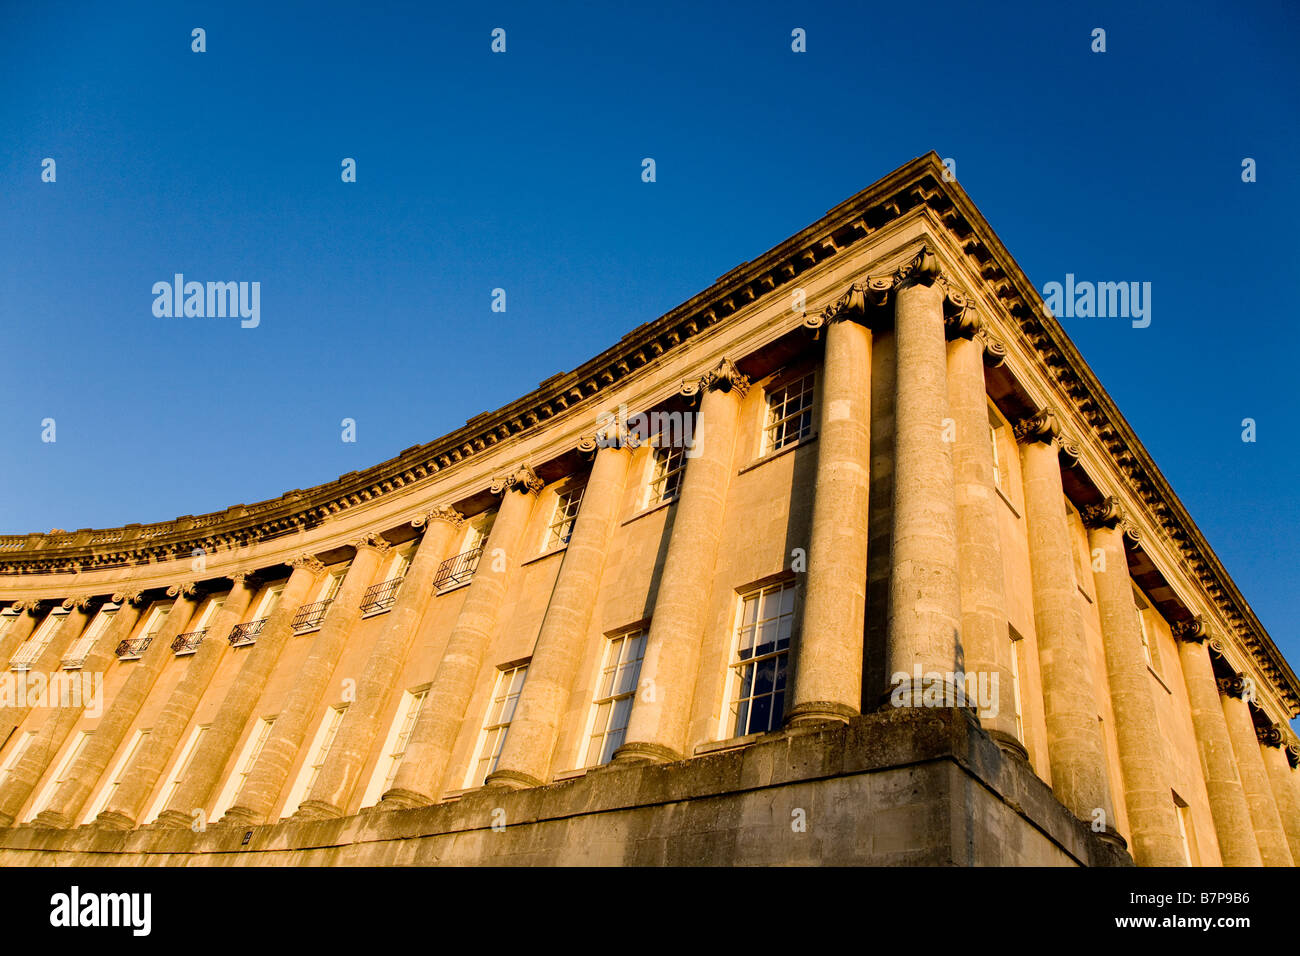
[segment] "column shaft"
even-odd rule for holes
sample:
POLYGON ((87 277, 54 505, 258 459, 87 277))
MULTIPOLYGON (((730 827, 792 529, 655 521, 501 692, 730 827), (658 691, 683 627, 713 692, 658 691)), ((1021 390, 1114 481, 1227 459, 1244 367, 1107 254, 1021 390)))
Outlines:
MULTIPOLYGON (((926 284, 923 278, 904 281, 896 290, 895 325, 897 380, 892 557, 889 618, 888 661, 894 706, 920 706, 923 688, 916 687, 916 676, 964 672, 955 496, 952 443, 943 439, 949 413, 943 291, 937 283, 926 284)), ((924 681, 933 688, 934 677, 924 681)))
POLYGON ((861 711, 862 675, 868 548, 872 332, 852 319, 842 318, 827 327, 822 375, 815 483, 802 624, 794 654, 793 678, 786 723, 845 720, 861 711))
POLYGON ((122 829, 134 828, 149 796, 181 739, 224 655, 229 649, 227 638, 231 629, 241 621, 255 590, 256 582, 244 573, 232 577, 232 588, 208 629, 208 633, 188 663, 185 674, 173 690, 147 737, 127 768, 110 804, 96 817, 99 825, 122 829))
POLYGON ((1142 647, 1140 627, 1124 547, 1124 532, 1117 524, 1119 518, 1112 502, 1087 512, 1091 523, 1102 522, 1089 530, 1090 548, 1094 556, 1094 578, 1119 755, 1133 856, 1139 866, 1187 866, 1167 768, 1166 746, 1158 731, 1156 709, 1142 647))
POLYGON ((264 746, 233 806, 224 814, 223 822, 242 825, 259 824, 267 820, 288 778, 290 770, 314 721, 319 717, 318 708, 339 660, 345 641, 360 615, 360 604, 363 593, 372 583, 382 555, 389 545, 376 534, 355 543, 355 556, 302 665, 264 746))
MULTIPOLYGON (((39 656, 26 672, 11 672, 11 679, 18 681, 27 681, 30 674, 42 675, 49 694, 49 678, 59 671, 64 653, 81 634, 92 616, 87 602, 82 601, 58 623, 39 656)), ((30 687, 23 696, 20 705, 0 708, 0 742, 8 737, 13 730, 18 729, 36 706, 41 706, 41 701, 30 700, 30 694, 38 687, 30 687)), ((0 668, 7 666, 8 660, 0 661, 0 668)), ((70 601, 63 606, 72 606, 70 601)))
POLYGON ((1294 865, 1263 758, 1249 705, 1242 697, 1241 678, 1220 681, 1221 702, 1254 829, 1256 840, 1264 866, 1290 866, 1294 865))
POLYGON ((632 706, 624 744, 615 751, 615 761, 668 761, 682 759, 687 746, 688 725, 706 617, 708 613, 732 463, 741 400, 749 383, 726 361, 725 376, 702 379, 703 394, 692 457, 688 458, 663 569, 659 580, 641 672, 641 683, 653 689, 651 693, 638 692, 632 706))
POLYGON ((597 449, 580 508, 539 633, 526 680, 517 703, 496 771, 488 778, 489 785, 534 786, 549 780, 553 754, 559 732, 559 725, 569 701, 569 690, 587 640, 611 533, 616 523, 628 467, 629 453, 624 447, 611 445, 597 449))
POLYGON ((1270 741, 1260 744, 1276 803, 1293 861, 1300 860, 1300 783, 1297 779, 1300 775, 1292 769, 1281 742, 1281 734, 1277 733, 1277 742, 1270 741))
POLYGON ((327 759, 312 789, 298 811, 297 817, 320 818, 342 816, 359 782, 359 778, 379 729, 378 723, 387 702, 401 690, 394 686, 415 636, 424 611, 432 597, 435 574, 463 520, 456 512, 441 510, 419 520, 426 529, 403 579, 400 591, 366 664, 356 690, 356 698, 345 714, 327 759))
POLYGON ((1114 815, 1108 786, 1104 744, 1098 718, 1098 700, 1074 574, 1074 557, 1066 520, 1060 464, 1050 415, 1042 413, 1016 429, 1021 452, 1035 627, 1039 655, 1052 786, 1059 800, 1078 817, 1089 822, 1097 819, 1095 811, 1102 810, 1106 827, 1113 827, 1114 815))
POLYGON ((202 595, 190 584, 170 587, 168 594, 175 599, 159 633, 153 639, 139 660, 129 665, 133 670, 117 693, 105 715, 89 736, 66 781, 55 792, 50 802, 35 820, 38 825, 59 828, 71 826, 134 722, 167 660, 172 654, 170 644, 187 626, 202 595))
POLYGON ((520 541, 542 481, 524 467, 511 476, 497 481, 492 488, 504 496, 466 597, 410 737, 402 763, 389 790, 383 796, 380 807, 387 810, 430 804, 439 797, 444 776, 488 651, 497 632, 504 598, 520 558, 520 541))
POLYGON ((190 827, 195 810, 204 809, 219 784, 228 759, 236 746, 285 645, 293 634, 292 620, 324 568, 314 557, 303 556, 291 562, 293 569, 278 604, 272 612, 226 694, 212 724, 195 749, 184 780, 156 821, 160 827, 190 827))
POLYGON ((1015 684, 1006 600, 999 517, 1000 504, 993 477, 996 466, 992 449, 982 341, 958 336, 948 346, 949 407, 955 430, 953 451, 963 646, 967 673, 975 675, 977 685, 986 679, 991 706, 980 709, 980 722, 1001 746, 1027 758, 1015 714, 1015 684))
POLYGON ((1179 639, 1179 658, 1187 691, 1194 732, 1223 865, 1232 867, 1261 866, 1262 862, 1244 790, 1241 783, 1225 717, 1205 638, 1204 627, 1198 621, 1175 628, 1179 639))

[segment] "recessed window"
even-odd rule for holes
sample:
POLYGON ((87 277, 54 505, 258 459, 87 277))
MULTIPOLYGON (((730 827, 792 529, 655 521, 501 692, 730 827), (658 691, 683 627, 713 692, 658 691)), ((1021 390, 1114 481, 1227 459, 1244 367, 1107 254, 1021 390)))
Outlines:
POLYGON ((77 735, 72 744, 66 749, 51 778, 42 790, 29 811, 29 820, 34 819, 47 807, 59 788, 70 778, 77 761, 94 731, 80 731, 77 735))
POLYGON ((328 709, 319 727, 310 752, 309 762, 303 767, 293 791, 282 812, 282 818, 290 817, 298 810, 302 802, 309 794, 326 762, 344 716, 348 708, 348 704, 341 704, 328 709))
POLYGON ((106 631, 113 617, 117 612, 117 607, 101 609, 89 625, 64 656, 61 666, 66 670, 70 670, 80 668, 96 642, 106 631))
POLYGON ((0 766, 0 786, 4 783, 10 774, 17 766, 35 737, 37 732, 28 731, 20 738, 0 766))
POLYGON ((496 768, 522 687, 527 674, 528 664, 499 671, 474 760, 465 784, 466 789, 482 786, 486 779, 496 768))
POLYGON ((797 443, 810 435, 812 430, 812 410, 814 390, 814 375, 809 373, 799 378, 774 388, 768 392, 763 448, 762 453, 771 453, 797 443))
POLYGON ((103 787, 83 818, 82 823, 87 824, 93 822, 99 814, 112 805, 112 801, 117 793, 123 778, 133 759, 150 734, 150 730, 144 729, 135 731, 127 748, 113 767, 108 784, 103 787))
POLYGON ((145 822, 153 822, 167 807, 184 782, 186 778, 200 742, 208 730, 210 725, 202 725, 195 727, 172 767, 167 784, 154 802, 145 822))
POLYGON ((652 449, 651 475, 646 506, 651 507, 675 499, 679 493, 686 463, 685 448, 679 443, 658 445, 652 449))
POLYGON ((51 611, 46 616, 34 632, 17 650, 10 659, 11 670, 20 671, 28 670, 37 661, 67 615, 61 615, 51 611))
POLYGON ((615 750, 624 742, 628 721, 638 685, 639 673, 644 656, 647 634, 643 627, 608 639, 591 711, 583 766, 590 767, 605 764, 611 759, 615 750))
POLYGON ((993 469, 992 478, 995 488, 1005 492, 1007 487, 1001 445, 1003 426, 1002 421, 990 406, 988 410, 989 436, 993 469))
POLYGON ((741 595, 730 678, 730 723, 733 737, 766 732, 781 726, 784 709, 784 694, 787 676, 789 647, 793 630, 795 585, 792 581, 770 585, 741 595))
POLYGON ((1145 598, 1141 591, 1134 587, 1133 592, 1134 600, 1137 611, 1140 633, 1140 637, 1146 662, 1155 671, 1159 671, 1159 662, 1152 619, 1152 615, 1156 613, 1145 598))
POLYGON ((232 806, 258 759, 274 725, 276 716, 260 718, 248 739, 240 756, 236 772, 227 784, 213 809, 213 819, 219 819, 232 806))
POLYGON ((1192 866, 1196 865, 1197 855, 1195 844, 1195 839, 1189 805, 1181 798, 1177 792, 1172 792, 1184 857, 1187 865, 1192 866))
POLYGON ((1023 741, 1024 737, 1020 676, 1020 652, 1022 636, 1015 628, 1008 625, 1011 655, 1010 666, 1010 674, 1012 682, 1013 702, 1015 717, 1016 735, 1018 740, 1023 741))
POLYGON ((570 540, 585 490, 585 485, 581 485, 557 494, 554 511, 548 529, 546 548, 548 550, 567 545, 570 540))
POLYGON ((408 691, 404 693, 378 765, 361 806, 370 806, 378 802, 392 786, 402 762, 411 735, 425 702, 428 692, 426 688, 416 691, 408 691))
POLYGON ((496 512, 494 511, 476 517, 469 522, 459 553, 443 561, 435 572, 434 583, 435 590, 440 591, 449 590, 470 581, 476 571, 496 517, 496 512))

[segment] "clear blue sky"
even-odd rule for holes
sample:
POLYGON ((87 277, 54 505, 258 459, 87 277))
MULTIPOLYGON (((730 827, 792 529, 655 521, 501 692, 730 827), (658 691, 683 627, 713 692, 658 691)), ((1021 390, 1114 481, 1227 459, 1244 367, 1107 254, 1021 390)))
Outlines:
POLYGON ((1065 325, 1291 661, 1300 664, 1296 368, 1298 11, 1295 5, 1186 4, 1138 11, 1130 3, 1056 4, 753 5, 743 16, 691 4, 495 5, 481 13, 435 10, 431 4, 234 3, 0 4, 0 318, 5 360, 0 380, 0 532, 151 522, 268 498, 376 463, 524 394, 546 377, 571 368, 819 217, 835 204, 929 148, 956 160, 958 177, 1038 288, 1071 272, 1081 279, 1152 282, 1152 324, 1142 330, 1121 319, 1066 319, 1065 325), (261 327, 244 331, 234 319, 156 319, 151 286, 178 271, 194 279, 261 281, 261 327), (491 28, 507 29, 507 54, 489 52, 491 28), (358 183, 340 182, 342 158, 358 160, 358 183), (489 311, 492 288, 508 290, 506 314, 489 311), (191 28, 207 29, 207 53, 191 53, 191 28), (658 182, 640 182, 641 158, 656 159, 658 182), (357 420, 357 443, 339 441, 342 418, 357 420), (1258 183, 1241 182, 1242 158, 1258 161, 1258 183), (1090 52, 1092 28, 1107 30, 1107 53, 1090 52), (792 28, 806 29, 808 53, 790 51, 792 28), (41 183, 42 158, 56 158, 57 182, 41 183), (1244 417, 1257 419, 1258 442, 1241 442, 1244 417), (41 442, 43 418, 56 419, 57 442, 41 442))

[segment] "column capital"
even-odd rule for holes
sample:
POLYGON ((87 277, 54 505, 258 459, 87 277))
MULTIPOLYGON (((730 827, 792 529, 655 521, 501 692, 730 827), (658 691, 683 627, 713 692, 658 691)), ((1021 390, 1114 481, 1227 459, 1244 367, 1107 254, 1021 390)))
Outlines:
POLYGON ((1217 684, 1221 695, 1237 699, 1242 699, 1245 691, 1244 679, 1240 676, 1217 679, 1217 684))
POLYGON ((75 597, 69 597, 62 602, 62 607, 68 610, 77 609, 83 611, 87 611, 97 599, 95 595, 84 595, 75 597))
POLYGON ((680 394, 689 398, 693 398, 707 391, 714 390, 725 392, 735 391, 742 399, 751 385, 749 378, 741 372, 730 359, 722 358, 718 365, 695 381, 686 381, 680 389, 680 394))
POLYGON ((526 465, 521 465, 508 474, 496 478, 491 482, 490 490, 492 494, 499 495, 513 489, 525 495, 538 493, 545 484, 532 468, 526 465))
POLYGON ((1257 737, 1261 746, 1279 748, 1283 748, 1285 743, 1282 731, 1277 725, 1270 724, 1266 727, 1260 727, 1257 724, 1255 728, 1257 737))
POLYGON ((445 507, 440 507, 418 515, 410 519, 410 524, 416 528, 424 527, 434 521, 441 521, 451 524, 454 528, 464 524, 465 517, 456 510, 445 507))
POLYGON ((945 293, 943 306, 946 339, 963 338, 978 342, 978 337, 984 326, 982 318, 972 305, 968 296, 941 276, 940 283, 945 293))
POLYGON ((916 284, 929 286, 940 280, 941 272, 938 259, 927 245, 923 245, 908 262, 898 268, 893 276, 893 284, 898 287, 916 284))
POLYGON ((640 445, 641 439, 625 428, 611 434, 610 430, 599 430, 595 434, 582 437, 576 445, 576 450, 581 457, 589 461, 593 459, 599 450, 607 448, 619 451, 629 450, 640 445))
POLYGON ((318 575, 324 572, 325 568, 324 564, 312 553, 304 553, 289 559, 285 562, 289 567, 296 569, 304 569, 309 571, 313 574, 318 575))
POLYGON ((201 596, 196 583, 191 581, 175 584, 169 587, 166 592, 169 597, 188 599, 196 598, 201 596))
POLYGON ((1022 420, 1013 427, 1014 439, 1020 444, 1031 444, 1037 442, 1049 444, 1060 438, 1060 428, 1055 410, 1051 406, 1047 406, 1022 420))
POLYGON ((348 543, 358 553, 364 550, 374 550, 381 555, 390 549, 391 545, 381 534, 372 532, 366 534, 348 543))
POLYGON ((987 327, 981 325, 975 334, 975 338, 983 347, 983 361, 985 366, 989 368, 998 368, 1004 366, 1007 356, 1007 350, 1005 344, 988 332, 987 327))
POLYGON ((1209 636, 1209 629, 1202 615, 1195 615, 1192 619, 1176 623, 1171 626, 1172 635, 1178 640, 1190 643, 1203 643, 1209 636))
POLYGON ((43 601, 40 599, 26 599, 15 601, 9 606, 8 610, 19 612, 25 611, 35 617, 40 611, 43 601))
POLYGON ((240 569, 230 573, 227 577, 229 578, 234 586, 244 585, 250 588, 256 587, 260 583, 260 579, 254 569, 240 569))
POLYGON ((115 592, 112 596, 112 602, 120 605, 127 604, 138 607, 145 602, 144 590, 137 590, 135 591, 115 592))
POLYGON ((1081 509, 1081 517, 1086 527, 1094 529, 1099 528, 1119 528, 1128 539, 1135 543, 1140 542, 1140 532, 1131 521, 1127 512, 1122 509, 1119 499, 1115 496, 1107 496, 1100 503, 1081 509))
POLYGON ((1300 746, 1294 742, 1288 742, 1285 747, 1286 755, 1293 769, 1300 768, 1300 746))

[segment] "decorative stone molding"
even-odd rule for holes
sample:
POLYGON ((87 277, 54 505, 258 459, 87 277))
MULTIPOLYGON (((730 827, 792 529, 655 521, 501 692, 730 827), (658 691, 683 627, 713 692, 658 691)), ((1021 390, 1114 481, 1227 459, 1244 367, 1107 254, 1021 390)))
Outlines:
POLYGON ((1106 496, 1101 503, 1083 508, 1080 513, 1085 527, 1094 528, 1106 527, 1111 528, 1120 527, 1126 538, 1136 543, 1140 540, 1140 532, 1131 522, 1121 507, 1119 499, 1114 496, 1106 496))
POLYGON ((490 487, 491 494, 499 495, 513 489, 523 494, 534 494, 540 491, 545 484, 528 465, 521 465, 513 471, 503 476, 494 479, 490 487))
POLYGON ((128 604, 137 607, 141 606, 145 601, 145 592, 142 590, 127 592, 117 592, 112 595, 112 602, 119 605, 128 604))
POLYGON ((39 613, 42 603, 41 599, 28 599, 15 601, 9 606, 8 610, 19 612, 25 611, 35 617, 39 613))
POLYGON ((1284 737, 1280 727, 1270 724, 1265 727, 1255 726, 1257 738, 1261 746, 1280 748, 1284 747, 1284 737))
POLYGON ((305 553, 292 558, 285 562, 288 566, 295 569, 304 568, 317 576, 325 571, 325 565, 313 554, 309 553, 305 553))
POLYGON ((83 595, 78 597, 71 597, 66 599, 61 603, 64 609, 71 610, 75 608, 82 611, 86 611, 90 609, 96 600, 96 596, 92 595, 83 595))
POLYGON ((708 372, 696 381, 687 381, 681 387, 680 394, 689 398, 695 398, 710 390, 726 392, 735 391, 742 399, 751 385, 749 378, 740 371, 730 359, 723 358, 714 369, 708 372))
POLYGON ((353 547, 356 552, 369 549, 382 554, 386 552, 391 548, 391 544, 380 534, 371 532, 349 542, 349 546, 353 547))
POLYGON ((1286 754, 1289 762, 1293 770, 1300 768, 1300 745, 1293 743, 1286 744, 1286 754))
POLYGON ((254 569, 242 569, 230 573, 228 576, 234 586, 244 585, 251 588, 258 586, 260 579, 257 573, 254 569))
POLYGON ((465 517, 459 512, 453 509, 445 507, 440 507, 416 516, 411 519, 410 524, 417 529, 425 526, 434 521, 442 521, 458 527, 464 523, 465 517))
POLYGON ((1003 343, 988 332, 987 328, 982 327, 976 334, 977 339, 982 342, 984 349, 983 357, 984 365, 991 369, 1000 368, 1005 364, 1007 356, 1007 349, 1003 343))
POLYGON ((194 598, 199 596, 199 591, 195 582, 186 582, 170 586, 166 592, 169 597, 178 598, 194 598))
POLYGON ((1023 419, 1013 427, 1013 433, 1015 440, 1018 444, 1027 444, 1035 442, 1041 442, 1049 444, 1060 437, 1060 430, 1056 412, 1050 407, 1045 407, 1034 414, 1023 419))
POLYGON ((1244 679, 1239 676, 1225 678, 1219 678, 1217 681, 1219 691, 1222 695, 1238 699, 1242 699, 1244 692, 1244 679))
POLYGON ((1209 634, 1204 618, 1200 615, 1196 615, 1192 619, 1176 623, 1171 626, 1171 630, 1175 639, 1192 643, 1202 643, 1208 638, 1209 634))

